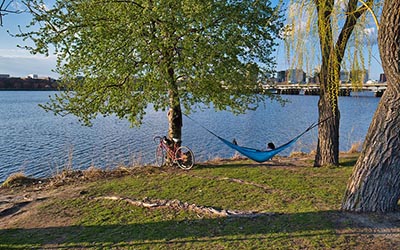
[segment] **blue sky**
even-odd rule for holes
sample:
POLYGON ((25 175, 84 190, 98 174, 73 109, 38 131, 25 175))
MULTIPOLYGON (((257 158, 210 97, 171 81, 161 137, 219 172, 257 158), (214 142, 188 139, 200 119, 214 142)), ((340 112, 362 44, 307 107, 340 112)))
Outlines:
MULTIPOLYGON (((47 57, 40 55, 32 55, 26 50, 18 48, 17 45, 29 45, 29 42, 21 39, 10 36, 7 31, 13 34, 17 34, 19 31, 18 25, 20 25, 22 29, 29 23, 31 17, 27 14, 10 14, 3 17, 3 27, 0 27, 0 74, 9 74, 15 77, 23 77, 32 74, 36 74, 40 76, 49 76, 54 78, 58 78, 57 74, 53 72, 56 66, 56 57, 53 55, 47 57)), ((383 72, 380 62, 378 50, 376 44, 372 49, 372 58, 371 63, 368 67, 370 78, 375 80, 379 79, 379 74, 383 72)), ((285 56, 285 49, 283 43, 281 43, 276 52, 277 64, 277 70, 284 70, 290 67, 285 56)), ((55 1, 47 1, 47 3, 53 2, 55 1)), ((277 2, 277 0, 273 0, 273 2, 277 2)))
POLYGON ((21 25, 22 29, 31 20, 28 14, 10 14, 3 17, 3 27, 0 27, 0 74, 9 74, 15 77, 22 77, 31 74, 37 74, 41 76, 49 76, 56 77, 57 75, 51 71, 56 65, 54 56, 46 57, 39 55, 32 55, 26 50, 18 48, 17 45, 25 45, 29 44, 21 39, 10 36, 7 31, 13 34, 19 33, 18 25, 21 25))

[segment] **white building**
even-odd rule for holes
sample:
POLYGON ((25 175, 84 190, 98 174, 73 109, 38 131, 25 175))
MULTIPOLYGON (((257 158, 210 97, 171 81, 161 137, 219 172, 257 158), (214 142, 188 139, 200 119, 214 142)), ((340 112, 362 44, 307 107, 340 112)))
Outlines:
POLYGON ((30 74, 26 77, 28 78, 33 79, 38 79, 38 75, 36 74, 30 74))

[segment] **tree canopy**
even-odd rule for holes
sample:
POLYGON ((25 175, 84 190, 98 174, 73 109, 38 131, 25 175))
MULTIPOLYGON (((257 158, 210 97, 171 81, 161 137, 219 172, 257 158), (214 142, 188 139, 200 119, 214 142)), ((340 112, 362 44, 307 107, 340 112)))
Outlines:
POLYGON ((254 95, 254 91, 258 86, 258 81, 267 77, 273 71, 274 59, 271 55, 276 44, 275 40, 281 27, 281 15, 267 0, 222 1, 206 0, 202 1, 192 0, 57 0, 54 6, 50 8, 40 0, 24 1, 33 15, 33 21, 27 32, 19 35, 33 41, 35 46, 26 48, 32 52, 44 54, 55 53, 58 59, 57 71, 62 77, 66 91, 56 96, 45 108, 61 115, 74 114, 87 124, 99 114, 106 115, 116 114, 120 118, 126 118, 133 124, 139 124, 145 114, 146 107, 151 103, 156 110, 165 110, 175 105, 182 105, 188 113, 199 103, 211 105, 220 110, 228 110, 238 113, 257 106, 266 96, 254 95))

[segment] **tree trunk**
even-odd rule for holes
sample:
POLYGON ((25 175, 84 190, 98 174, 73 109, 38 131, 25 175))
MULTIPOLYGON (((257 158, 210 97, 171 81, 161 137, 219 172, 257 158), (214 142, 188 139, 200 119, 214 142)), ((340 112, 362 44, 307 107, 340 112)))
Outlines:
MULTIPOLYGON (((181 140, 182 130, 182 115, 180 103, 176 103, 178 104, 171 105, 168 112, 168 117, 169 125, 168 134, 169 138, 174 139, 181 140)), ((173 97, 169 99, 179 98, 177 97, 173 97)), ((173 104, 175 102, 171 100, 173 104)))
POLYGON ((385 212, 394 211, 398 206, 400 195, 400 95, 400 15, 398 15, 400 8, 400 0, 386 0, 383 8, 378 39, 382 64, 385 73, 387 78, 388 87, 381 99, 370 126, 363 147, 361 154, 355 166, 351 177, 348 183, 347 188, 342 205, 342 210, 362 212, 385 212))
MULTIPOLYGON (((332 24, 331 20, 334 7, 336 1, 332 0, 314 0, 318 14, 318 29, 320 42, 322 61, 320 76, 320 99, 318 104, 319 114, 319 120, 321 121, 331 117, 327 122, 321 123, 319 127, 317 148, 314 165, 316 167, 331 165, 339 166, 339 132, 340 114, 338 104, 338 100, 339 84, 341 65, 347 44, 353 31, 358 19, 364 14, 367 9, 364 5, 358 8, 358 0, 349 0, 347 4, 346 19, 335 44, 333 39, 332 24)), ((365 1, 367 6, 372 6, 374 0, 365 1)))
POLYGON ((336 78, 334 70, 329 70, 338 67, 329 63, 330 67, 322 66, 326 68, 321 70, 320 79, 321 77, 320 90, 320 98, 318 103, 319 121, 327 121, 320 123, 318 130, 318 141, 314 164, 314 167, 317 167, 333 165, 337 166, 339 163, 339 132, 340 114, 338 106, 338 98, 336 94, 332 94, 332 92, 327 90, 328 86, 332 88, 337 88, 337 86, 333 86, 338 76, 336 78))
POLYGON ((321 96, 318 103, 319 111, 319 121, 322 121, 328 118, 331 118, 321 123, 318 128, 318 140, 317 149, 314 162, 314 167, 317 167, 333 165, 337 166, 339 163, 339 127, 340 115, 338 107, 332 107, 331 102, 327 97, 327 95, 321 96))
POLYGON ((322 62, 320 74, 320 98, 318 103, 319 121, 322 121, 332 116, 332 118, 320 124, 318 128, 318 141, 314 165, 316 167, 331 165, 338 165, 339 145, 339 122, 340 118, 339 113, 337 92, 340 67, 340 63, 337 60, 336 52, 333 40, 331 18, 334 2, 332 1, 316 1, 318 16, 318 28, 319 32, 322 62))
POLYGON ((178 91, 178 87, 176 82, 174 79, 174 71, 171 67, 168 71, 168 73, 170 77, 171 82, 169 84, 170 87, 169 92, 169 99, 170 107, 168 113, 168 120, 169 124, 168 135, 170 139, 174 139, 178 140, 178 145, 180 145, 181 138, 182 132, 182 115, 180 101, 178 91))

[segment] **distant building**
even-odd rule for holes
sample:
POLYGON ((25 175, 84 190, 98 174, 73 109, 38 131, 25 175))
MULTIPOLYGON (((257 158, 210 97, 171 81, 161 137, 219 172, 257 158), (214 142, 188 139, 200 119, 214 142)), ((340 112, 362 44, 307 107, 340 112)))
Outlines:
POLYGON ((286 79, 288 83, 296 84, 299 83, 305 83, 306 79, 306 73, 301 69, 290 69, 286 71, 286 79))
POLYGON ((280 71, 278 72, 277 73, 277 82, 280 83, 285 82, 286 80, 286 71, 280 71))
POLYGON ((306 73, 301 69, 288 69, 290 70, 278 71, 277 73, 276 82, 279 83, 290 83, 294 84, 301 83, 305 83, 306 81, 306 73))
POLYGON ((0 74, 0 78, 5 79, 3 78, 8 78, 11 76, 8 74, 0 74))
POLYGON ((27 77, 27 78, 32 79, 38 79, 38 75, 36 74, 29 74, 27 77))
POLYGON ((319 75, 317 74, 313 76, 307 76, 306 81, 306 83, 313 84, 319 84, 319 75))
POLYGON ((379 82, 382 83, 386 82, 387 81, 386 77, 387 76, 383 73, 380 74, 379 82))
POLYGON ((350 73, 347 71, 341 71, 340 74, 340 83, 349 83, 351 82, 350 77, 350 73))

